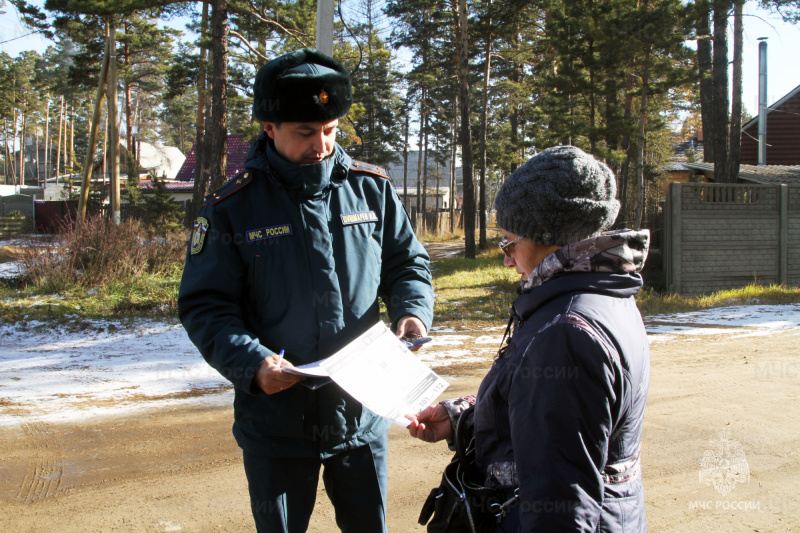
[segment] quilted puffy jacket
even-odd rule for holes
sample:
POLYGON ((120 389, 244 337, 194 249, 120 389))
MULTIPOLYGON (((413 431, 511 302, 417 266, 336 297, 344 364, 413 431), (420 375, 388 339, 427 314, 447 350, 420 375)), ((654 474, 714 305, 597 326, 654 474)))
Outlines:
POLYGON ((498 529, 510 532, 643 532, 647 530, 639 454, 649 377, 649 349, 645 329, 633 297, 643 283, 639 273, 570 272, 556 277, 520 295, 512 307, 513 334, 480 386, 474 413, 477 464, 486 475, 485 484, 519 486, 519 501, 512 507, 498 529))

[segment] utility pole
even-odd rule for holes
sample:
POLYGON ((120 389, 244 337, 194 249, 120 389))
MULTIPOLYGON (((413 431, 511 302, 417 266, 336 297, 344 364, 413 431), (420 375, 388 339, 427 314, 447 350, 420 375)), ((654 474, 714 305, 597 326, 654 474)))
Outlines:
POLYGON ((316 49, 329 56, 333 57, 334 0, 317 0, 317 16, 316 39, 316 49))

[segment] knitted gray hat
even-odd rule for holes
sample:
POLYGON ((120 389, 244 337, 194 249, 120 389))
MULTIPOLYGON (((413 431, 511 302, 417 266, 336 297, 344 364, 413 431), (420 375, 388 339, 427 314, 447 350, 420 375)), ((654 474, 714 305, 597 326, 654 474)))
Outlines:
POLYGON ((495 201, 497 225, 510 232, 530 239, 540 244, 561 246, 595 236, 613 224, 619 211, 620 203, 615 199, 616 187, 614 174, 607 166, 574 146, 556 146, 542 151, 512 173, 502 186, 495 201))

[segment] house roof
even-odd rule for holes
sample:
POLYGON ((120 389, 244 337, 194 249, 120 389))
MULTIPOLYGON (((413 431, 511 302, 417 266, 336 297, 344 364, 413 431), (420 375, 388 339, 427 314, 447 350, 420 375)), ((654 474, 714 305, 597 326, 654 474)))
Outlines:
MULTIPOLYGON (((787 102, 800 93, 800 84, 783 97, 771 105, 766 108, 767 114, 780 107, 787 102)), ((757 116, 751 120, 741 128, 744 130, 748 129, 758 123, 758 116, 757 116)))
MULTIPOLYGON (((742 164, 739 170, 739 179, 745 181, 762 184, 800 184, 800 165, 789 166, 785 165, 746 165, 742 164)), ((714 163, 683 163, 686 168, 703 172, 714 172, 714 163)))
POLYGON ((668 161, 664 166, 664 170, 668 172, 686 172, 687 170, 684 162, 678 161, 668 161))
MULTIPOLYGON (((193 192, 193 182, 169 181, 162 181, 163 184, 168 191, 175 192, 193 192)), ((153 189, 153 182, 149 180, 144 180, 146 181, 142 181, 138 184, 138 188, 145 190, 153 189)))
MULTIPOLYGON (((237 135, 229 134, 227 140, 226 179, 229 179, 244 169, 244 163, 250 147, 250 142, 237 135)), ((177 180, 191 182, 194 178, 196 159, 196 145, 193 145, 191 150, 175 178, 177 180)))
MULTIPOLYGON (((163 146, 158 146, 142 141, 136 141, 136 146, 139 150, 138 157, 139 166, 144 170, 153 175, 160 176, 164 176, 168 179, 174 179, 186 158, 177 147, 163 146)), ((125 139, 120 139, 120 145, 127 149, 127 143, 125 139)))

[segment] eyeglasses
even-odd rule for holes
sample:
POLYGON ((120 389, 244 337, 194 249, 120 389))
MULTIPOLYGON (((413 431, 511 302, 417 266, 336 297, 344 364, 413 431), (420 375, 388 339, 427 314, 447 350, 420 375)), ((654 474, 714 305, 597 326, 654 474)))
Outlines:
POLYGON ((498 243, 499 248, 503 251, 505 255, 510 256, 511 251, 515 244, 523 238, 522 236, 519 236, 509 242, 505 238, 498 243))

